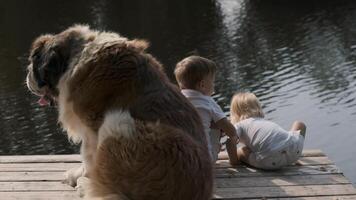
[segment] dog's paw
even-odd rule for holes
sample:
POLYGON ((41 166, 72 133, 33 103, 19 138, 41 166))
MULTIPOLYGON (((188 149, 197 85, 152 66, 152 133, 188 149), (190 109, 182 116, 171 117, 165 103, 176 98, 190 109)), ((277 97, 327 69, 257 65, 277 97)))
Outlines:
POLYGON ((77 192, 82 199, 86 194, 88 190, 90 182, 90 179, 86 177, 82 176, 83 177, 79 177, 77 181, 77 184, 75 188, 77 191, 77 192))
POLYGON ((82 164, 80 167, 76 168, 69 169, 69 170, 65 172, 64 177, 65 175, 65 180, 64 178, 63 183, 67 184, 73 187, 75 187, 77 185, 77 181, 80 177, 84 176, 85 172, 84 166, 82 164))

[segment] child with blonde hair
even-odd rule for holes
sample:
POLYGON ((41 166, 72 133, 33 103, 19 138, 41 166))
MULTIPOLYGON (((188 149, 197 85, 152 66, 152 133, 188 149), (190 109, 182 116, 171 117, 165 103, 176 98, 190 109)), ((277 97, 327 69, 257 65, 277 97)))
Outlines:
MULTIPOLYGON (((198 56, 190 56, 177 63, 174 73, 177 81, 182 93, 193 105, 196 109, 201 119, 207 139, 208 148, 213 161, 214 162, 217 160, 220 149, 220 131, 212 131, 215 129, 220 129, 225 132, 228 137, 229 144, 231 145, 230 149, 236 152, 236 145, 238 142, 238 138, 234 127, 228 119, 220 107, 211 96, 214 92, 214 85, 216 69, 216 64, 211 60, 198 56)), ((230 161, 237 160, 235 152, 232 159, 229 154, 230 161)))
MULTIPOLYGON (((286 131, 277 124, 271 121, 264 119, 264 114, 260 102, 254 94, 246 92, 247 93, 237 93, 232 97, 230 113, 231 121, 234 125, 241 143, 245 145, 237 150, 237 159, 257 168, 266 169, 277 169, 296 162, 301 155, 304 143, 306 131, 306 127, 303 122, 295 121, 291 127, 290 131, 286 131)), ((227 145, 227 150, 231 155, 235 150, 227 145)))

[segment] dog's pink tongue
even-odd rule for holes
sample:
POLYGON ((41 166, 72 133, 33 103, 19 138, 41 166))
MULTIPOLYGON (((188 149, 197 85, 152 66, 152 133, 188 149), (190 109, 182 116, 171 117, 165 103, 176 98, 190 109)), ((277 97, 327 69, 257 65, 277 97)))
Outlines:
POLYGON ((41 106, 45 106, 49 105, 49 103, 45 98, 43 95, 38 101, 38 102, 41 106))

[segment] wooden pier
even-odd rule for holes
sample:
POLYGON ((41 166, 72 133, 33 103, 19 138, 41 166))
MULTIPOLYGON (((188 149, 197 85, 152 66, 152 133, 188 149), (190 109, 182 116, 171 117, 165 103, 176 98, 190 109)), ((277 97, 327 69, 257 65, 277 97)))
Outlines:
MULTIPOLYGON (((330 160, 319 150, 306 150, 303 155, 296 165, 290 166, 278 171, 266 171, 258 170, 244 166, 232 167, 228 164, 226 153, 219 154, 219 160, 216 165, 216 169, 215 192, 214 199, 273 199, 294 200, 298 199, 315 200, 356 200, 356 190, 334 163, 330 160)), ((79 166, 80 162, 80 155, 49 155, 39 156, 0 156, 0 200, 61 200, 65 199, 72 200, 80 199, 74 189, 67 185, 61 183, 63 177, 63 173, 68 169, 79 166)))

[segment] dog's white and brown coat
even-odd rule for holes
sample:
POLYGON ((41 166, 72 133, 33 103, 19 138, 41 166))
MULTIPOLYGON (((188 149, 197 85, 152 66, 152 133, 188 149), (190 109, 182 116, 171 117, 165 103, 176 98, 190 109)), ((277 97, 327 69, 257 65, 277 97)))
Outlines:
POLYGON ((82 143, 81 150, 84 168, 68 171, 67 180, 71 185, 75 185, 78 177, 86 174, 90 179, 89 190, 86 194, 86 198, 113 199, 132 199, 199 200, 210 199, 212 192, 212 164, 206 146, 206 141, 200 119, 190 103, 182 96, 176 86, 170 83, 159 62, 144 50, 149 46, 144 40, 129 40, 114 33, 94 31, 85 26, 74 26, 56 35, 43 35, 35 40, 31 49, 30 64, 28 68, 27 84, 30 90, 41 97, 41 102, 49 102, 58 105, 60 122, 72 140, 82 143))

